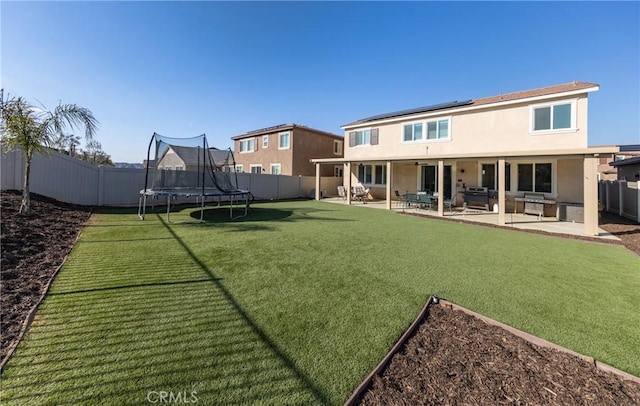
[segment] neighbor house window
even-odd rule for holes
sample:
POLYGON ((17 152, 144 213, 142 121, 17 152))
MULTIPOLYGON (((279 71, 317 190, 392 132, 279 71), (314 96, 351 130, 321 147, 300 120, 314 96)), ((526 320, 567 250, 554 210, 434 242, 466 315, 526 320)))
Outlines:
POLYGON ((250 167, 251 173, 257 174, 261 174, 262 172, 262 166, 260 165, 251 165, 250 167))
POLYGON ((342 153, 342 141, 336 140, 334 140, 334 146, 333 153, 336 155, 341 155, 342 153))
POLYGON ((542 105, 532 106, 532 131, 551 131, 575 128, 575 102, 562 102, 562 103, 542 105))
POLYGON ((235 172, 243 173, 244 172, 243 167, 243 165, 239 164, 241 165, 236 164, 238 165, 235 165, 235 172))
POLYGON ((427 139, 429 140, 446 139, 450 138, 449 125, 450 119, 440 119, 442 120, 428 121, 427 124, 427 139))
POLYGON ((552 191, 552 163, 535 163, 533 164, 518 164, 518 191, 528 192, 551 193, 552 191))
POLYGON ((269 136, 267 135, 263 135, 262 138, 262 147, 264 148, 268 148, 269 140, 269 136))
POLYGON ((254 139, 255 138, 252 138, 248 139, 240 140, 240 152, 242 153, 249 152, 253 152, 255 148, 254 139))
POLYGON ((290 132, 279 133, 279 149, 289 149, 290 147, 290 132))
POLYGON ((277 163, 279 164, 271 164, 270 167, 270 173, 274 175, 280 175, 281 173, 281 164, 277 163))
POLYGON ((413 123, 411 124, 405 124, 403 128, 404 128, 403 133, 403 141, 407 142, 410 141, 418 141, 423 139, 423 123, 413 123))
POLYGON ((386 185, 387 170, 387 166, 385 165, 375 165, 374 176, 374 184, 379 185, 386 185))

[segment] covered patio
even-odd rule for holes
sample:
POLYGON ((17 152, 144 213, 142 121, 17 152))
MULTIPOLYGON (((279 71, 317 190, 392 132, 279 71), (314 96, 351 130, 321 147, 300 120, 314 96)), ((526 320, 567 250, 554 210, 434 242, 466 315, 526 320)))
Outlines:
MULTIPOLYGON (((390 210, 395 212, 419 215, 480 224, 505 227, 523 230, 537 231, 547 233, 580 236, 584 236, 584 225, 578 222, 560 221, 555 217, 548 216, 539 218, 534 215, 519 213, 505 213, 505 224, 499 224, 499 214, 475 209, 465 209, 456 206, 452 211, 445 210, 441 217, 436 210, 415 207, 406 207, 401 201, 394 201, 390 210)), ((352 202, 352 205, 366 209, 387 209, 386 200, 370 200, 366 204, 352 202)), ((598 234, 592 237, 608 240, 620 240, 617 237, 598 227, 598 234)), ((322 198, 323 202, 339 204, 348 204, 346 200, 338 197, 322 198)))
MULTIPOLYGON (((311 160, 316 164, 316 200, 320 199, 321 182, 320 175, 320 165, 344 166, 344 188, 348 191, 357 186, 370 185, 373 198, 379 201, 378 206, 394 211, 398 205, 396 194, 416 193, 422 190, 433 192, 442 191, 443 198, 435 199, 431 210, 423 214, 441 217, 456 217, 469 221, 477 221, 491 224, 535 229, 544 224, 559 223, 556 228, 566 229, 566 233, 591 237, 606 236, 606 232, 598 228, 597 165, 600 157, 607 156, 616 152, 616 147, 592 147, 568 150, 488 153, 471 153, 451 155, 428 155, 428 148, 423 156, 353 160, 348 158, 320 159, 311 160), (459 208, 464 205, 466 192, 472 187, 486 186, 485 168, 491 173, 490 188, 492 200, 487 202, 485 211, 467 210, 448 210, 444 200, 452 200, 455 207, 459 208), (569 202, 580 205, 583 215, 580 223, 560 222, 555 215, 559 202, 569 202), (536 192, 545 191, 541 216, 519 215, 513 211, 522 211, 528 191, 536 192), (533 179, 530 185, 524 185, 522 173, 527 171, 533 179), (545 169, 548 177, 539 176, 545 169)), ((351 205, 353 198, 348 192, 342 202, 351 205)))

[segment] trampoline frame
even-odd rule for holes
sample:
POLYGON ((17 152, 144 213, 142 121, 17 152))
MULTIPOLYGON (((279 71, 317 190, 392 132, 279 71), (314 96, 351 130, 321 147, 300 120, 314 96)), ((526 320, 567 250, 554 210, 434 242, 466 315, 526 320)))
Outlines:
POLYGON ((166 195, 167 201, 167 222, 171 223, 170 215, 171 205, 171 200, 180 197, 196 197, 196 204, 200 203, 200 218, 199 223, 203 223, 205 202, 208 197, 218 197, 218 207, 221 205, 222 197, 229 197, 230 215, 230 219, 234 220, 246 216, 248 212, 249 200, 251 193, 247 190, 240 189, 231 191, 221 191, 217 189, 207 189, 199 188, 197 189, 164 189, 160 190, 144 189, 140 191, 138 211, 138 215, 141 220, 144 220, 147 204, 147 197, 158 198, 166 195), (244 199, 244 213, 234 217, 233 213, 234 205, 240 205, 244 199))

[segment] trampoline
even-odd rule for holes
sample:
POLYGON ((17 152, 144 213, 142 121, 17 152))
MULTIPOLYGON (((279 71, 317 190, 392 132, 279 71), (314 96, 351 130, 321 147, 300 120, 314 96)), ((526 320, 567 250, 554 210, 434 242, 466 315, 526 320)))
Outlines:
POLYGON ((140 190, 138 216, 144 221, 149 200, 154 207, 157 200, 161 204, 166 201, 167 222, 171 222, 171 202, 184 202, 193 197, 200 210, 200 222, 203 222, 205 205, 208 200, 217 202, 217 207, 221 207, 224 202, 229 204, 229 218, 234 219, 246 216, 253 196, 249 190, 238 188, 237 175, 233 154, 230 149, 224 150, 208 147, 206 135, 189 138, 170 138, 154 133, 149 143, 144 188, 140 190), (155 159, 151 160, 151 151, 155 142, 155 159))

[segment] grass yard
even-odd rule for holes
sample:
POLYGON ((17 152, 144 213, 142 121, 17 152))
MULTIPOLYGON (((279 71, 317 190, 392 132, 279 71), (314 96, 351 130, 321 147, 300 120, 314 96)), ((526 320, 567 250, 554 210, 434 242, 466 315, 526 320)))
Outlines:
MULTIPOLYGON (((226 209, 206 210, 207 224, 168 224, 162 210, 141 221, 131 212, 118 211, 94 214, 53 285, 32 326, 2 375, 2 404, 147 404, 164 392, 203 404, 342 404, 359 383, 381 359, 420 310, 428 296, 433 293, 477 312, 640 376, 640 260, 620 247, 401 215, 387 211, 310 201, 254 203, 247 218, 231 222, 226 209)), ((186 208, 171 215, 175 222, 199 218, 199 210, 186 208)))

